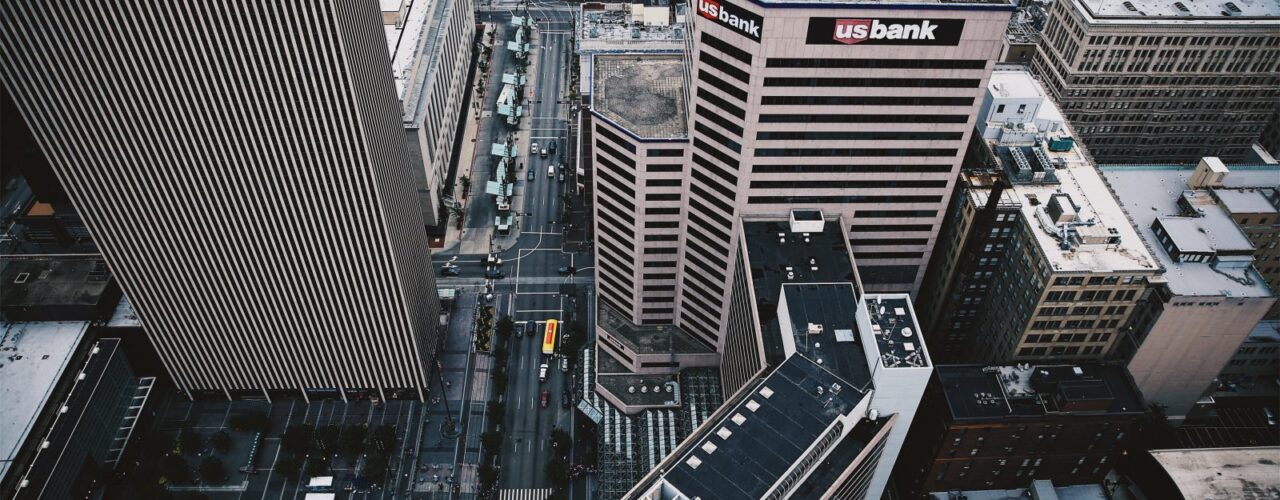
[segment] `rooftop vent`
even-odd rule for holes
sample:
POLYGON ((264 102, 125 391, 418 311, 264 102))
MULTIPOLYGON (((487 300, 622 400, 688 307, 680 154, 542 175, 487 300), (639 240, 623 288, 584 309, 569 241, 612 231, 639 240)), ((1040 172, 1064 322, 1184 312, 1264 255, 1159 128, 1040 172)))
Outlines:
POLYGON ((771 397, 772 396, 774 392, 768 387, 762 387, 759 392, 760 395, 767 399, 771 397))
POLYGON ((754 412, 759 409, 761 405, 757 402, 754 400, 749 400, 746 405, 747 409, 753 412, 754 412))
POLYGON ((1242 13, 1242 11, 1235 3, 1231 2, 1226 2, 1224 5, 1229 12, 1236 14, 1242 13))
POLYGON ((721 427, 716 434, 722 439, 727 439, 734 433, 725 427, 721 427))
POLYGON ((735 413, 731 418, 734 423, 740 426, 746 421, 746 417, 739 413, 735 413))
POLYGON ((693 469, 697 469, 701 465, 702 461, 696 456, 692 456, 685 462, 689 467, 693 469))
POLYGON ((812 323, 808 323, 807 330, 808 334, 813 335, 821 334, 824 330, 823 325, 819 324, 812 323))
POLYGON ((701 448, 704 452, 708 454, 712 454, 717 448, 715 444, 707 440, 701 448))
POLYGON ((790 214, 790 228, 793 233, 819 233, 823 232, 824 226, 824 220, 823 213, 819 210, 792 210, 790 214))
POLYGON ((1127 10, 1131 11, 1136 12, 1137 10, 1133 3, 1129 1, 1124 1, 1123 5, 1127 10))

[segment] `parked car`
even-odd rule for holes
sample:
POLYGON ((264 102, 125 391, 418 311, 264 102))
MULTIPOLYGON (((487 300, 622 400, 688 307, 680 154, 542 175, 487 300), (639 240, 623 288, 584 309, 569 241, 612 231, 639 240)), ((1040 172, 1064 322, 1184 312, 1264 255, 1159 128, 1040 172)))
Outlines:
POLYGON ((558 273, 561 275, 572 275, 576 273, 576 268, 573 266, 562 266, 558 268, 558 273))
POLYGON ((441 269, 441 276, 458 276, 460 273, 460 268, 457 266, 446 264, 441 269))
POLYGON ((549 394, 550 396, 549 390, 544 389, 541 393, 541 400, 540 400, 542 408, 547 408, 549 404, 549 394))
POLYGON ((571 398, 570 393, 566 392, 562 394, 561 403, 562 408, 568 409, 571 405, 571 398))
POLYGON ((530 154, 537 154, 539 150, 539 146, 537 142, 533 142, 531 145, 530 154))
POLYGON ((563 357, 562 359, 561 357, 560 370, 563 372, 568 372, 569 370, 569 361, 568 357, 563 357))
POLYGON ((486 270, 485 277, 488 279, 501 279, 505 278, 505 273, 500 269, 494 268, 490 268, 486 270))

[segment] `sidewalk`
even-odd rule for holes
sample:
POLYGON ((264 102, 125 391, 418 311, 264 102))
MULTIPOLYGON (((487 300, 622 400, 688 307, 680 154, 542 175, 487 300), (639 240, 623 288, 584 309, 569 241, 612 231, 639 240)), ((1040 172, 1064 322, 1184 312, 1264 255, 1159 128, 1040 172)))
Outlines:
MULTIPOLYGON (((480 104, 478 114, 474 110, 470 112, 471 119, 463 121, 465 126, 462 147, 458 154, 459 171, 454 180, 453 193, 459 194, 463 193, 462 176, 468 176, 471 185, 466 198, 457 200, 467 208, 476 196, 483 196, 483 181, 478 180, 475 171, 475 159, 480 153, 480 147, 489 148, 488 144, 480 144, 478 140, 480 124, 492 114, 488 109, 488 98, 492 85, 486 85, 484 94, 477 93, 475 87, 476 81, 486 81, 494 71, 501 71, 492 64, 493 54, 500 50, 506 50, 503 43, 501 31, 493 23, 483 23, 482 41, 486 39, 490 31, 497 31, 488 70, 483 72, 477 71, 476 80, 468 82, 468 90, 471 94, 471 102, 480 104)), ((450 215, 447 226, 444 245, 435 252, 447 252, 457 249, 459 243, 464 244, 461 253, 488 253, 487 242, 493 228, 465 228, 459 230, 456 217, 450 215), (466 248, 469 241, 484 242, 484 249, 466 248)))
MULTIPOLYGON (((517 126, 516 143, 520 149, 520 155, 517 156, 516 161, 524 164, 526 169, 532 168, 531 153, 528 146, 531 142, 532 128, 534 122, 533 105, 539 83, 539 65, 537 55, 542 51, 540 29, 531 29, 529 40, 530 48, 526 70, 527 83, 525 87, 525 94, 521 96, 527 113, 517 126)), ((508 235, 493 235, 494 251, 501 252, 517 245, 523 228, 524 216, 518 215, 514 226, 508 235)), ((525 214, 527 178, 527 170, 517 170, 516 192, 512 204, 512 213, 517 214, 525 214)))

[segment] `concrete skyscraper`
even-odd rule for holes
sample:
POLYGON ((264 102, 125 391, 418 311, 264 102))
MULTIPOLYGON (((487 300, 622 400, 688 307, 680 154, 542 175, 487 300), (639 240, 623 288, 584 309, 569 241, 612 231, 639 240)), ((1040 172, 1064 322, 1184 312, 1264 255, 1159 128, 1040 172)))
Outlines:
POLYGON ((189 394, 204 390, 230 397, 239 392, 263 394, 271 388, 423 398, 435 346, 438 309, 421 212, 415 199, 403 126, 377 3, 364 1, 249 3, 233 7, 201 3, 131 3, 109 6, 18 1, 0 4, 0 78, 56 175, 84 219, 177 385, 189 394))

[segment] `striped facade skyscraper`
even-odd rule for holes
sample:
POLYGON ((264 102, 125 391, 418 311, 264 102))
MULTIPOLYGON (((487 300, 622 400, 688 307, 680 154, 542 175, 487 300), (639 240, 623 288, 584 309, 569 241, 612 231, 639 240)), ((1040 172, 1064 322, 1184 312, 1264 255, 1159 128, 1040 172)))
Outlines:
POLYGON ((321 390, 423 399, 437 344, 436 319, 439 311, 421 212, 416 202, 398 100, 376 2, 127 3, 117 6, 17 1, 0 5, 0 82, 13 99, 55 173, 86 222, 177 386, 189 395, 206 390, 225 396, 274 390, 321 390))

